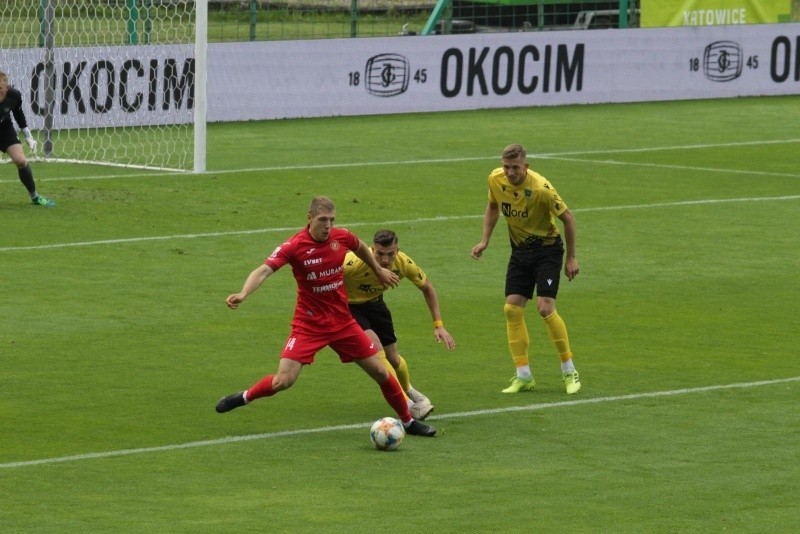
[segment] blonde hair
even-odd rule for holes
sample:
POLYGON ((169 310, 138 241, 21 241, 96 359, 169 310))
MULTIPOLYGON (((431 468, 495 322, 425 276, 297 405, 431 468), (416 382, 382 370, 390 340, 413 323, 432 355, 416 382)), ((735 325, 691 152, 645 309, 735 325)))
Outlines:
POLYGON ((320 211, 335 211, 335 206, 333 202, 329 197, 325 196, 319 196, 314 198, 313 198, 310 204, 308 212, 312 216, 316 215, 320 211))
POLYGON ((521 144, 512 144, 504 148, 502 158, 512 160, 520 158, 524 159, 528 156, 526 150, 521 144))

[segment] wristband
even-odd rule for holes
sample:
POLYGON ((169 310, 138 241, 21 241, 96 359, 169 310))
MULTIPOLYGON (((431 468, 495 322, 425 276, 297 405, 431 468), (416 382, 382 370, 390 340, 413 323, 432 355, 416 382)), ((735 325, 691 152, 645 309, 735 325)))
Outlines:
POLYGON ((434 328, 439 328, 444 326, 442 320, 434 320, 433 323, 434 328))

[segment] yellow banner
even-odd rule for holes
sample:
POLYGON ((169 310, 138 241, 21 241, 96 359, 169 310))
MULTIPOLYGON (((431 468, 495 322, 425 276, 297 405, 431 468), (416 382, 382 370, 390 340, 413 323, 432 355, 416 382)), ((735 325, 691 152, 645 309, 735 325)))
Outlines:
MULTIPOLYGON (((640 0, 640 27, 691 26, 701 26, 775 23, 792 21, 793 0, 640 0)), ((794 1, 796 10, 800 2, 794 1)))

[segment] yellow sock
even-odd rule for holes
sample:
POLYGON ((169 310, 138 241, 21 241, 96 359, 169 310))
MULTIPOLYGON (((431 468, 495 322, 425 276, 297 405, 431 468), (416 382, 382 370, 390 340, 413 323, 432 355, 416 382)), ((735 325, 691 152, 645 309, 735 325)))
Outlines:
POLYGON ((399 362, 400 362, 398 366, 395 370, 396 372, 396 376, 403 390, 404 391, 408 391, 411 386, 410 379, 410 375, 407 363, 402 356, 398 354, 399 362))
MULTIPOLYGON (((398 376, 397 373, 387 358, 384 350, 380 350, 377 355, 391 375, 393 375, 397 380, 398 376)), ((403 391, 404 396, 408 402, 409 399, 405 392, 405 389, 401 387, 403 391)))
POLYGON ((529 337, 524 315, 524 307, 509 304, 504 304, 504 313, 506 318, 507 328, 508 343, 512 358, 516 367, 521 367, 529 365, 528 351, 529 347, 529 337))
POLYGON ((547 317, 543 318, 547 327, 549 336, 555 347, 562 362, 572 359, 573 355, 570 349, 569 340, 566 326, 563 320, 557 311, 547 317))

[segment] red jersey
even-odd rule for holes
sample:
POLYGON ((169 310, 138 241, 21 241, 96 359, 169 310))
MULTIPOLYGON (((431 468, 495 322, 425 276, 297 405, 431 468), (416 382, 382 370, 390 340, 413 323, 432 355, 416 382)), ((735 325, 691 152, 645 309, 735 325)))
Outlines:
POLYGON ((298 286, 296 309, 292 322, 292 329, 316 331, 338 329, 349 324, 353 319, 349 309, 343 274, 343 261, 348 250, 357 250, 360 243, 359 239, 347 229, 333 227, 326 242, 314 241, 306 227, 277 248, 264 263, 274 271, 289 263, 298 286))

